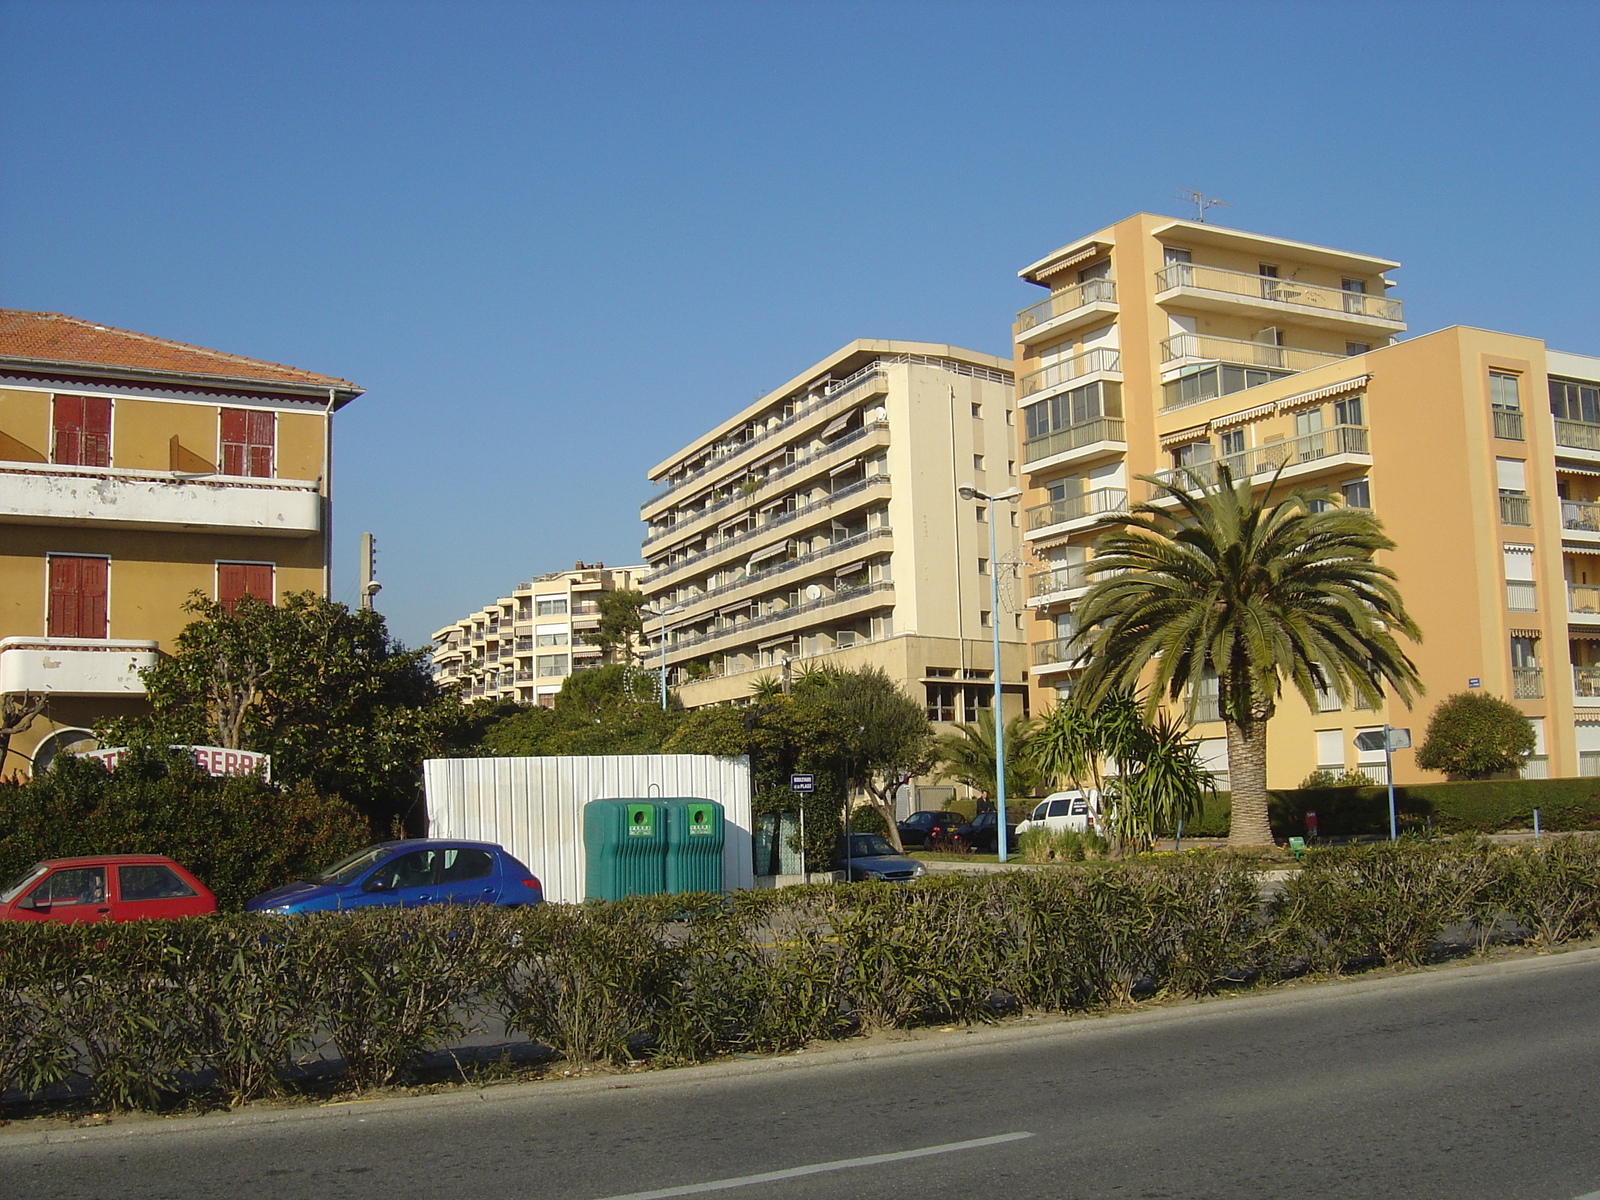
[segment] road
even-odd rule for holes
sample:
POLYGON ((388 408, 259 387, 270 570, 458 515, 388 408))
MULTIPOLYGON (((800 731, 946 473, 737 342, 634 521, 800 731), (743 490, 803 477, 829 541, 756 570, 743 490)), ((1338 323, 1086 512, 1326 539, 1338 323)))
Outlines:
POLYGON ((474 1093, 294 1111, 278 1119, 218 1117, 91 1130, 85 1140, 40 1144, 0 1130, 0 1197, 143 1198, 569 1200, 709 1195, 738 1200, 841 1200, 845 1198, 1036 1197, 1053 1200, 1370 1197, 1386 1200, 1600 1200, 1600 950, 1560 955, 1274 992, 1101 1019, 983 1031, 873 1049, 850 1045, 784 1060, 570 1083, 505 1086, 474 1093))

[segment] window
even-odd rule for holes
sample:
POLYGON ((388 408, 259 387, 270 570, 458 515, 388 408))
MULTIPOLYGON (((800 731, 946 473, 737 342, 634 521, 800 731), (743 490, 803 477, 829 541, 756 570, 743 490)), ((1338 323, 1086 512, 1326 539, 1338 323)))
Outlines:
POLYGON ((218 562, 216 566, 216 600, 229 615, 233 615, 235 603, 245 594, 267 604, 275 603, 274 564, 218 562))
POLYGON ((987 575, 989 572, 989 559, 981 557, 977 559, 977 570, 979 575, 987 575))
POLYGON ((107 397, 90 396, 55 395, 52 406, 52 461, 57 464, 102 467, 110 467, 111 400, 107 397))
POLYGON ((195 895, 195 891, 169 868, 159 864, 120 865, 117 869, 119 899, 125 902, 185 898, 195 895))
POLYGON ((1025 408, 1025 437, 1031 440, 1068 427, 1082 425, 1102 417, 1122 417, 1120 386, 1113 381, 1097 381, 1066 392, 1025 408))
POLYGON ((222 470, 223 475, 254 477, 270 477, 274 476, 275 414, 269 411, 223 408, 220 417, 220 435, 222 470))
POLYGON ((1353 425, 1360 426, 1363 422, 1363 409, 1362 396, 1358 395, 1335 401, 1332 406, 1335 425, 1353 425))
POLYGON ((1367 479, 1363 478, 1344 482, 1340 489, 1343 502, 1346 507, 1370 509, 1371 505, 1370 500, 1369 483, 1367 479))
POLYGON ((50 555, 48 559, 48 592, 47 635, 52 637, 107 638, 108 573, 110 561, 105 557, 50 555))
POLYGON ((549 647, 564 646, 569 644, 569 637, 566 631, 559 632, 539 633, 536 637, 536 646, 541 647, 549 647))
POLYGON ((968 686, 963 689, 963 721, 970 724, 975 724, 987 713, 992 711, 992 688, 987 686, 968 686))
POLYGON ((956 718, 955 712, 957 686, 950 684, 938 684, 930 683, 925 685, 927 719, 934 722, 954 722, 956 718))
POLYGON ((1351 278, 1343 278, 1341 281, 1341 290, 1348 293, 1357 294, 1366 294, 1367 286, 1363 280, 1351 278))
POLYGON ((973 469, 980 472, 985 469, 984 464, 984 456, 980 454, 973 454, 973 469))
POLYGON ((543 616, 566 615, 568 611, 568 604, 566 598, 539 598, 536 603, 536 615, 543 616))
POLYGON ((1260 287, 1260 293, 1262 297, 1271 300, 1280 299, 1280 285, 1278 281, 1278 268, 1276 264, 1258 264, 1258 274, 1261 278, 1260 287))
POLYGON ((30 898, 39 904, 54 906, 101 904, 105 902, 106 897, 104 868, 96 866, 55 870, 30 893, 30 898))
POLYGON ((1167 265, 1192 263, 1192 251, 1185 249, 1169 246, 1164 248, 1164 262, 1167 265))
POLYGON ((1245 430, 1241 429, 1225 431, 1219 435, 1219 445, 1220 455, 1225 458, 1240 455, 1245 451, 1245 430))
POLYGON ((568 666, 569 656, 565 654, 541 655, 536 657, 536 672, 539 677, 557 677, 564 676, 569 673, 568 666))
POLYGON ((975 506, 975 513, 976 521, 980 523, 987 523, 987 510, 984 505, 980 504, 975 506))
POLYGON ((1520 411, 1519 380, 1517 376, 1498 372, 1491 372, 1489 377, 1491 403, 1494 408, 1510 411, 1520 411))
POLYGON ((1096 280, 1110 279, 1111 269, 1109 260, 1103 260, 1090 266, 1079 270, 1077 274, 1077 279, 1080 284, 1096 280))
POLYGON ((1369 343, 1350 341, 1345 342, 1345 352, 1346 356, 1354 356, 1370 352, 1372 347, 1369 343))
POLYGON ((971 403, 971 416, 976 419, 981 419, 982 413, 982 407, 980 403, 971 403))
POLYGON ((1331 501, 1324 499, 1312 499, 1307 501, 1307 510, 1311 513, 1319 513, 1331 511, 1334 507, 1331 501))
POLYGON ((1173 447, 1171 451, 1173 466, 1177 468, 1196 468, 1213 461, 1213 449, 1209 441, 1202 439, 1173 447))
POLYGON ((1552 414, 1560 419, 1600 425, 1600 385, 1551 379, 1549 385, 1552 414))
POLYGON ((492 873, 494 865, 493 856, 487 851, 469 848, 447 848, 442 851, 442 869, 439 880, 441 884, 459 883, 487 877, 492 873))
POLYGON ((1527 612, 1537 611, 1535 579, 1532 548, 1525 546, 1503 546, 1503 565, 1506 584, 1507 607, 1510 611, 1527 612))
POLYGON ((990 628, 992 624, 992 614, 991 610, 980 610, 979 615, 980 628, 990 628))
POLYGON ((434 882, 435 860, 440 852, 427 848, 402 855, 380 866, 369 878, 364 886, 368 887, 379 882, 379 887, 372 890, 397 890, 429 886, 434 882))
MULTIPOLYGON (((1163 384, 1163 405, 1168 408, 1181 406, 1259 386, 1293 373, 1289 371, 1224 365, 1192 368, 1170 382, 1163 384)), ((1272 348, 1264 347, 1263 354, 1272 348)))

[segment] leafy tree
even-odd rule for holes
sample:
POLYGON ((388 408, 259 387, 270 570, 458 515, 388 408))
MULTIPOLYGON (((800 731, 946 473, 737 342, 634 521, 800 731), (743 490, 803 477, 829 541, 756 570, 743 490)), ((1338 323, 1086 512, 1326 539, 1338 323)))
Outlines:
POLYGON ((476 752, 491 756, 635 754, 657 753, 683 716, 681 708, 661 710, 653 678, 629 666, 615 664, 568 675, 551 708, 523 707, 488 727, 476 752))
POLYGON ((1128 692, 1111 692, 1090 704, 1081 691, 1052 707, 1040 720, 1029 741, 1029 755, 1042 783, 1053 786, 1069 785, 1079 789, 1102 789, 1107 760, 1136 757, 1135 747, 1145 735, 1144 713, 1138 700, 1128 692))
POLYGON ((1120 773, 1112 783, 1109 811, 1112 830, 1120 844, 1137 849, 1148 849, 1157 835, 1175 831, 1181 822, 1197 820, 1203 810, 1204 795, 1215 792, 1215 779, 1200 761, 1198 744, 1190 738, 1188 730, 1164 711, 1157 713, 1152 724, 1142 729, 1133 744, 1124 746, 1118 762, 1120 773))
POLYGON ((1515 706, 1501 698, 1474 690, 1448 696, 1433 712, 1424 741, 1416 755, 1417 766, 1463 779, 1485 779, 1492 775, 1517 768, 1536 747, 1536 734, 1530 722, 1515 706))
POLYGON ((595 601, 599 610, 599 623, 597 629, 580 635, 583 642, 601 647, 609 658, 626 665, 638 662, 638 647, 643 631, 643 611, 647 604, 644 593, 633 589, 617 589, 599 592, 595 601))
POLYGON ((1076 638, 1087 659, 1081 686, 1089 703, 1116 690, 1133 690, 1147 671, 1152 675, 1145 708, 1151 714, 1164 696, 1193 708, 1201 677, 1214 671, 1227 738, 1232 785, 1231 843, 1271 845, 1266 788, 1267 728, 1287 679, 1313 707, 1320 687, 1377 706, 1385 683, 1407 704, 1421 687, 1414 665, 1395 638, 1397 632, 1420 642, 1420 631, 1405 609, 1392 571, 1372 561, 1374 553, 1394 547, 1373 515, 1361 509, 1335 508, 1313 513, 1309 502, 1324 493, 1295 491, 1276 500, 1277 478, 1255 499, 1249 477, 1236 482, 1226 463, 1219 463, 1214 487, 1191 471, 1175 482, 1144 476, 1176 509, 1143 503, 1099 541, 1093 565, 1098 578, 1077 608, 1081 626, 1076 638))
MULTIPOLYGON (((956 732, 939 735, 935 747, 936 758, 944 777, 963 783, 982 794, 989 807, 996 805, 998 795, 994 722, 991 717, 972 724, 957 724, 956 732)), ((1018 714, 1005 724, 1006 790, 1008 802, 1033 795, 1041 780, 1031 752, 1034 723, 1018 714)))
POLYGON ((202 743, 272 754, 275 779, 347 800, 365 815, 375 833, 386 833, 411 813, 419 800, 420 764, 424 758, 451 754, 476 741, 494 709, 464 707, 454 692, 437 686, 425 666, 425 651, 408 651, 388 636, 383 617, 371 609, 354 611, 308 592, 289 595, 277 606, 243 596, 231 611, 195 593, 184 607, 197 618, 178 635, 172 652, 143 673, 151 714, 111 721, 98 731, 103 740, 123 744, 202 743))
POLYGON ((904 693, 884 671, 873 666, 840 673, 813 686, 808 678, 800 687, 800 704, 819 704, 825 712, 824 720, 839 731, 847 785, 864 793, 887 827, 889 839, 897 850, 902 848, 895 819, 895 797, 900 788, 932 767, 935 760, 933 734, 923 706, 904 693))

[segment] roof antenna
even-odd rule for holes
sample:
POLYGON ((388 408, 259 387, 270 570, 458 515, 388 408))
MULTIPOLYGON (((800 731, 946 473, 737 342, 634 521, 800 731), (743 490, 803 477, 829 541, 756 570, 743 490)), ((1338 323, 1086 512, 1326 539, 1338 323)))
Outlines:
POLYGON ((1176 198, 1195 205, 1197 212, 1196 219, 1198 223, 1205 223, 1205 214, 1208 209, 1218 206, 1231 207, 1229 203, 1221 199, 1205 196, 1202 191, 1186 188, 1179 188, 1176 193, 1176 198))

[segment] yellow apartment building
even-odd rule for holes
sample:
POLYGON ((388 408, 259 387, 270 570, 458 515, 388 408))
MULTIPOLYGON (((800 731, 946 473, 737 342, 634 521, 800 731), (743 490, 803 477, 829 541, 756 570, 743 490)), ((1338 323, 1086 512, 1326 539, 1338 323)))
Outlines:
MULTIPOLYGON (((1139 477, 1224 462, 1262 484, 1281 464, 1286 485, 1329 488, 1329 503, 1372 508, 1398 547, 1384 555, 1425 638, 1412 652, 1427 691, 1412 710, 1392 700, 1378 710, 1342 710, 1331 693, 1312 711, 1295 693, 1285 696, 1269 734, 1268 786, 1292 788, 1314 769, 1355 770, 1383 779, 1382 752, 1357 752, 1355 733, 1385 724, 1411 728, 1419 745, 1433 707, 1451 693, 1478 688, 1513 701, 1533 722, 1540 742, 1525 777, 1600 774, 1600 358, 1552 351, 1538 339, 1456 326, 1405 341, 1401 300, 1390 295, 1393 261, 1189 221, 1141 213, 1054 251, 1019 273, 1051 294, 1018 314, 1014 330, 1019 398, 1031 661, 1037 705, 1073 686, 1073 606, 1088 588, 1085 566, 1108 520, 1151 493, 1139 477)), ((1199 697, 1196 734, 1213 769, 1226 774, 1226 752, 1213 683, 1199 697)), ((1402 750, 1394 757, 1397 782, 1437 780, 1402 750)))
POLYGON ((226 603, 245 593, 269 600, 301 589, 327 595, 332 414, 362 392, 348 381, 112 328, 61 314, 0 310, 0 693, 43 695, 47 706, 31 728, 13 738, 0 777, 16 774, 85 738, 94 721, 138 711, 144 702, 139 670, 152 664, 189 620, 180 607, 192 591, 226 603))
POLYGON ((598 595, 606 591, 634 589, 642 567, 606 568, 603 563, 577 563, 572 570, 546 573, 518 585, 513 592, 433 633, 432 671, 439 683, 460 686, 463 699, 488 698, 550 707, 570 674, 604 665, 610 660, 601 647, 584 642, 584 635, 598 629, 600 618, 598 595))
POLYGON ((686 707, 746 701, 754 681, 827 661, 843 667, 880 666, 938 722, 972 721, 992 711, 994 621, 999 621, 1005 707, 1023 711, 1027 697, 1024 632, 1016 567, 1021 546, 1017 504, 959 497, 962 484, 994 496, 1017 486, 1016 417, 1009 361, 937 343, 859 340, 846 345, 663 460, 648 472, 658 491, 641 506, 648 570, 638 581, 659 617, 647 625, 649 664, 657 661, 665 628, 668 677, 686 707), (992 611, 989 521, 993 520, 1003 595, 999 614, 992 611))

